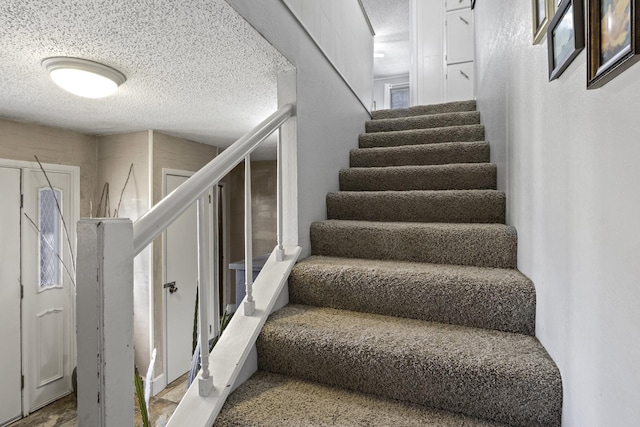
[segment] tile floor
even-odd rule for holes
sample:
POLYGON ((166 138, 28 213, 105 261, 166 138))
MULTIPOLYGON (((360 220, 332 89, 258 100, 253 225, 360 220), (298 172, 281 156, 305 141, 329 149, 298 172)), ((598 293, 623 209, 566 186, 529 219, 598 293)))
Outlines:
MULTIPOLYGON (((29 416, 10 424, 10 427, 75 427, 78 425, 77 418, 77 412, 75 396, 71 394, 29 415, 29 416)), ((159 418, 162 417, 166 423, 172 414, 186 391, 187 373, 167 386, 164 390, 154 397, 150 399, 149 409, 151 425, 155 427, 159 418)), ((135 411, 134 426, 143 426, 138 409, 137 401, 136 400, 135 411)))

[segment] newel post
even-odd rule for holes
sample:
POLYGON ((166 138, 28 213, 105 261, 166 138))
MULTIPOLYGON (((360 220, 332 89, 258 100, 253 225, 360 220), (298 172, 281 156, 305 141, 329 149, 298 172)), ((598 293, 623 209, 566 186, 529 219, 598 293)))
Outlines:
POLYGON ((79 221, 77 230, 78 241, 76 305, 77 321, 78 426, 83 427, 101 427, 132 426, 134 414, 133 399, 134 352, 133 343, 133 231, 132 222, 128 219, 89 219, 79 221))

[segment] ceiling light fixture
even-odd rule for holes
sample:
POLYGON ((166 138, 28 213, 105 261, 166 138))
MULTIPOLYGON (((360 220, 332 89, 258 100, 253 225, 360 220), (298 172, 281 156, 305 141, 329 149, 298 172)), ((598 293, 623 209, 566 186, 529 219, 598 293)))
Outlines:
POLYGON ((78 58, 64 57, 51 57, 43 60, 42 64, 49 73, 53 81, 59 86, 65 90, 75 95, 88 98, 102 98, 110 95, 116 92, 119 86, 126 81, 125 75, 117 70, 106 65, 91 61, 78 58))

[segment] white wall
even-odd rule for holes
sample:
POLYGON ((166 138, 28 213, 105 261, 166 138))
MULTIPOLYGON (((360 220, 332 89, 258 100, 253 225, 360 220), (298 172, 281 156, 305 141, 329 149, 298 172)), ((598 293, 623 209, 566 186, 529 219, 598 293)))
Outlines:
POLYGON ((309 227, 312 221, 326 219, 326 193, 338 190, 338 170, 349 166, 349 150, 357 147, 358 134, 364 131, 364 123, 370 117, 368 112, 331 65, 281 0, 226 0, 297 68, 297 167, 298 227, 299 243, 303 250, 302 258, 310 253, 309 227))
POLYGON ((548 83, 546 38, 543 44, 532 47, 531 2, 493 0, 476 2, 478 104, 492 149, 492 159, 498 163, 500 173, 499 186, 507 191, 508 221, 517 227, 519 236, 518 267, 537 284, 537 334, 561 370, 564 385, 563 426, 637 426, 640 421, 640 192, 640 169, 637 164, 640 157, 640 65, 635 65, 599 90, 586 91, 586 52, 582 52, 558 80, 548 83))
POLYGON ((373 56, 373 35, 366 18, 357 0, 283 0, 310 34, 328 58, 342 75, 367 108, 371 108, 372 102, 373 56))
POLYGON ((409 83, 409 75, 403 75, 405 76, 400 76, 381 78, 373 80, 373 100, 376 110, 380 110, 384 108, 384 90, 385 84, 396 84, 409 83))

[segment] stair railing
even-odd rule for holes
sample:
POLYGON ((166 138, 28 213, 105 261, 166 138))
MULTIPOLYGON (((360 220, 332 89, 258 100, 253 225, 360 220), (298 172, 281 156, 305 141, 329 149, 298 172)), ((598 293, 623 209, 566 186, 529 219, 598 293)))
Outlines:
POLYGON ((282 241, 282 145, 280 137, 280 127, 296 113, 293 104, 287 104, 271 115, 202 168, 133 223, 127 219, 101 219, 81 220, 78 225, 78 288, 77 298, 78 368, 79 388, 78 415, 82 425, 130 425, 134 417, 131 395, 131 375, 133 368, 133 258, 141 252, 195 202, 197 202, 198 234, 198 273, 201 370, 198 387, 200 396, 207 396, 213 388, 213 380, 209 371, 208 312, 208 235, 205 211, 207 192, 241 162, 245 162, 245 275, 246 298, 243 307, 244 316, 252 316, 255 309, 252 268, 251 176, 250 155, 264 140, 277 131, 277 245, 274 250, 277 261, 282 261, 284 252, 282 241))

